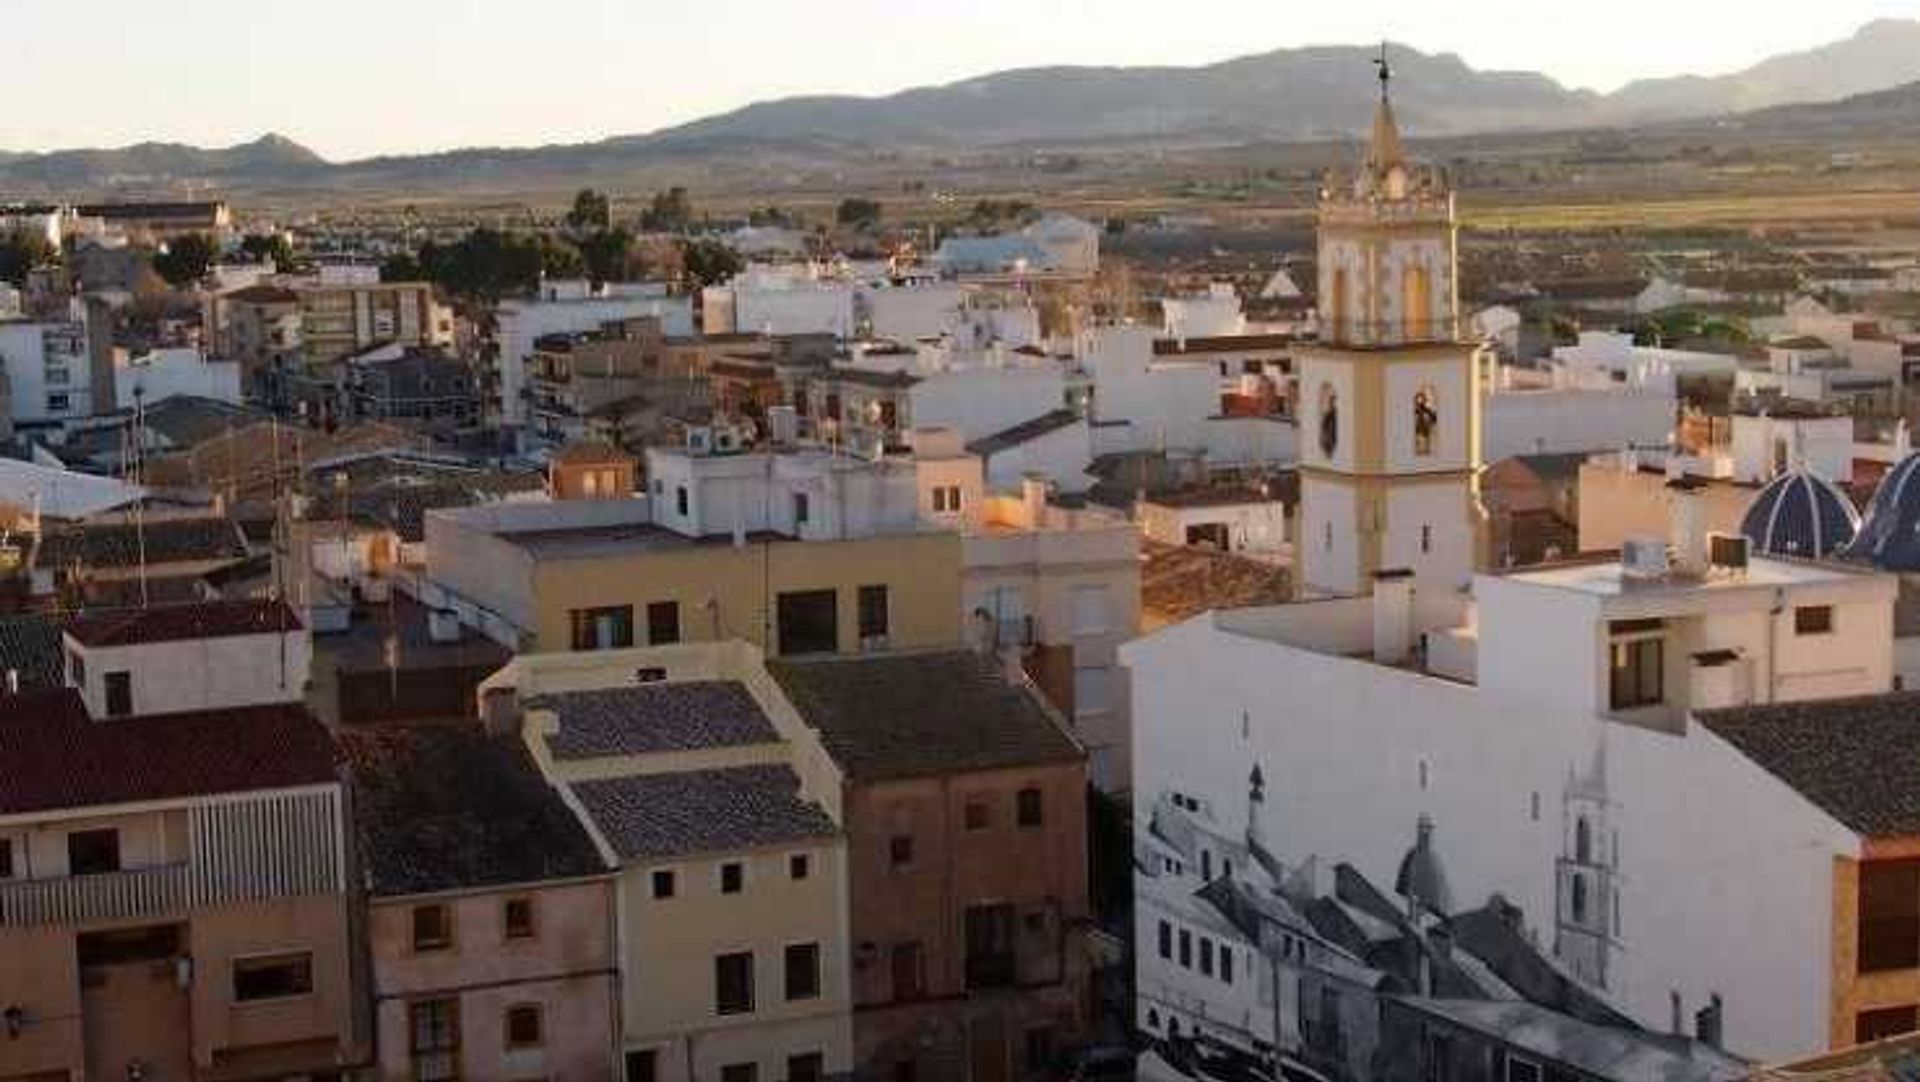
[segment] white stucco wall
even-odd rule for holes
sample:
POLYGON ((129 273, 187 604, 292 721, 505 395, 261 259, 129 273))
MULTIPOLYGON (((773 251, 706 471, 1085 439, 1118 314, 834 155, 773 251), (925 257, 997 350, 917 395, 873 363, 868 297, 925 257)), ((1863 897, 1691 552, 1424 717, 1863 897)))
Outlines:
MULTIPOLYGON (((80 693, 95 718, 107 717, 105 683, 108 672, 130 672, 134 715, 228 708, 298 701, 304 696, 311 666, 311 638, 303 629, 283 634, 242 635, 171 641, 116 647, 80 647, 70 638, 66 641, 69 653, 79 651, 84 658, 86 682, 80 693)), ((73 682, 71 664, 67 681, 73 682)))
MULTIPOLYGON (((1267 782, 1261 829, 1287 866, 1317 868, 1319 892, 1331 890, 1326 874, 1335 862, 1348 861, 1389 895, 1420 816, 1428 816, 1457 909, 1477 908, 1497 891, 1518 906, 1545 950, 1553 945, 1557 859, 1562 853, 1569 780, 1603 765, 1608 810, 1596 829, 1616 861, 1620 941, 1605 994, 1656 1031, 1665 1029, 1674 992, 1689 1016, 1717 992, 1726 1002, 1725 1036, 1732 1050, 1770 1060, 1825 1047, 1833 856, 1855 852, 1857 839, 1711 735, 1696 728, 1683 737, 1599 721, 1589 712, 1533 702, 1354 659, 1315 654, 1219 630, 1204 616, 1121 648, 1133 680, 1136 836, 1158 794, 1171 790, 1201 796, 1223 823, 1245 823, 1249 769, 1258 764, 1267 782)), ((1168 980, 1151 948, 1137 960, 1143 995, 1168 980)))

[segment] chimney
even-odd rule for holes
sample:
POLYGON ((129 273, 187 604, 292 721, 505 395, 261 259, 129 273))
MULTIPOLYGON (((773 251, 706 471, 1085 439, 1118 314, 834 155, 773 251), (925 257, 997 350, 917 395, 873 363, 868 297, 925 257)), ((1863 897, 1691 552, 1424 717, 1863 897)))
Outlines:
POLYGON ((1023 502, 1029 529, 1044 529, 1046 519, 1048 482, 1044 475, 1036 473, 1023 474, 1022 485, 1023 502))
POLYGON ((1700 492, 1705 483, 1695 478, 1684 476, 1666 483, 1669 505, 1669 546, 1671 551, 1673 573, 1680 576, 1700 577, 1705 575, 1708 567, 1708 543, 1703 521, 1700 492))
POLYGON ((1404 663, 1411 653, 1413 626, 1413 605, 1414 573, 1407 568, 1376 571, 1373 577, 1373 595, 1372 602, 1374 659, 1382 664, 1395 665, 1404 663))
POLYGON ((511 686, 487 688, 482 694, 481 707, 481 720, 484 731, 491 736, 512 736, 520 733, 524 717, 516 688, 511 686))

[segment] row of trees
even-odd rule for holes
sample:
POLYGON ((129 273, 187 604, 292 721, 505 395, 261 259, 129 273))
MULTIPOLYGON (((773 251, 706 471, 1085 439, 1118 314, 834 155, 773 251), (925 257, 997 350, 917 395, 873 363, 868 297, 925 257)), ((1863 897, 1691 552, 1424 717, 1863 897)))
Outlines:
POLYGON ((387 281, 430 280, 451 294, 486 303, 533 292, 542 278, 589 278, 597 282, 628 280, 651 272, 681 279, 691 289, 726 280, 741 269, 740 257, 728 247, 710 239, 679 240, 659 266, 648 266, 623 228, 598 229, 577 237, 498 230, 482 227, 449 244, 425 243, 417 252, 394 255, 381 266, 381 278, 387 281))

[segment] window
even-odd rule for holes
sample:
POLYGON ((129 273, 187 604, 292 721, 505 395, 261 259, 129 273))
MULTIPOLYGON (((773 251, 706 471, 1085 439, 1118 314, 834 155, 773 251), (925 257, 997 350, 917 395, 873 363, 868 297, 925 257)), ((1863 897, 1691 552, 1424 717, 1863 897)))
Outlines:
POLYGON ((1173 956, 1172 949, 1172 927, 1166 920, 1160 920, 1158 926, 1158 942, 1159 954, 1162 959, 1171 960, 1173 956))
POLYGON ((933 510, 937 513, 959 513, 962 508, 961 488, 957 485, 935 486, 932 491, 933 510))
POLYGON ((720 1082, 757 1082, 757 1064, 752 1062, 744 1062, 721 1066, 720 1082))
POLYGON ((1017 823, 1022 826, 1040 826, 1043 822, 1043 793, 1038 787, 1028 787, 1020 790, 1017 795, 1017 823))
POLYGON ((804 853, 791 855, 789 859, 789 875, 791 880, 804 880, 810 877, 810 856, 804 853))
POLYGON ((817 943, 787 945, 785 949, 785 994, 788 1001, 808 1000, 818 998, 821 990, 820 961, 820 951, 817 943))
POLYGON ((312 993, 312 956, 308 951, 275 955, 235 959, 232 964, 233 998, 237 1003, 302 996, 312 993))
POLYGON ((689 513, 689 493, 685 485, 676 486, 676 508, 678 516, 686 517, 689 513))
POLYGON ((1920 1028, 1920 1007, 1908 1005, 1896 1007, 1861 1011, 1856 1015, 1855 1030, 1856 1043, 1863 1044, 1912 1032, 1920 1028))
POLYGON ((1080 718, 1110 712, 1113 707, 1114 670, 1109 667, 1089 667, 1074 669, 1073 713, 1080 718))
POLYGON ((1623 710, 1660 704, 1663 700, 1663 642, 1656 632, 1653 636, 1622 639, 1616 638, 1611 645, 1610 684, 1610 702, 1612 710, 1623 710))
POLYGON ((898 835, 891 838, 889 844, 889 854, 890 862, 893 866, 898 867, 911 864, 913 859, 913 838, 908 835, 898 835))
POLYGON ((966 831, 977 831, 987 829, 990 824, 990 809, 985 799, 970 799, 965 803, 963 813, 963 826, 966 831))
POLYGON ((1199 942, 1199 972, 1205 976, 1213 976, 1214 944, 1212 938, 1205 936, 1201 936, 1199 942))
POLYGON ((676 877, 674 872, 670 870, 657 870, 651 873, 651 888, 653 899, 668 899, 674 897, 676 889, 676 877))
POLYGON ((779 653, 785 655, 838 652, 837 596, 833 589, 781 593, 777 600, 777 636, 779 653))
POLYGON ((1219 952, 1219 975, 1222 982, 1227 985, 1232 985, 1234 978, 1234 955, 1232 947, 1222 942, 1219 952))
POLYGON ((787 1082, 824 1082, 824 1065, 823 1054, 818 1051, 790 1056, 787 1061, 787 1082))
POLYGON ((744 885, 744 865, 740 862, 724 862, 720 867, 720 891, 724 894, 737 894, 742 892, 744 885))
POLYGON ((917 999, 924 994, 921 944, 917 941, 896 943, 891 950, 891 969, 893 996, 895 1000, 910 1000, 917 999))
POLYGON ((504 938, 511 940, 531 938, 536 934, 533 903, 530 898, 507 899, 503 907, 503 918, 504 938))
POLYGON ((133 713, 131 673, 127 671, 107 672, 104 676, 106 710, 108 717, 124 717, 133 713))
POLYGON ((1183 968, 1192 968, 1192 940, 1191 933, 1184 928, 1178 931, 1178 963, 1183 968))
POLYGON ((70 652, 69 657, 69 671, 71 684, 77 687, 84 688, 86 684, 86 671, 84 657, 79 652, 70 652))
POLYGON ((11 838, 0 838, 0 880, 9 879, 14 876, 11 838))
POLYGON ((505 1015, 505 1044, 508 1049, 520 1049, 540 1046, 543 1042, 543 1011, 539 1005, 523 1004, 509 1007, 505 1015))
POLYGON ((792 496, 793 518, 796 527, 807 524, 810 520, 809 496, 803 492, 794 492, 792 496))
POLYGON ((628 605, 570 610, 572 649, 576 651, 622 649, 634 646, 632 606, 628 605))
POLYGON ((1505 1082, 1542 1082, 1542 1074, 1540 1066, 1534 1062, 1513 1057, 1506 1060, 1505 1082))
POLYGON ((1429 524, 1422 524, 1420 528, 1419 541, 1419 547, 1422 554, 1428 554, 1432 553, 1433 537, 1433 527, 1429 524))
POLYGON ((454 999, 416 1001, 409 1005, 409 1048, 415 1082, 448 1082, 459 1076, 459 1022, 458 1001, 454 999))
POLYGON ((1074 587, 1072 591, 1073 627, 1075 635, 1096 634, 1109 630, 1109 620, 1107 587, 1100 585, 1074 587))
POLYGON ((715 1009, 717 1014, 724 1015, 748 1013, 754 1009, 754 993, 753 956, 749 951, 720 955, 715 958, 715 1009))
POLYGON ((1833 611, 1831 606, 1801 606, 1794 609, 1795 633, 1799 635, 1827 634, 1833 632, 1833 611))
POLYGON ((1920 859, 1865 861, 1859 868, 1858 931, 1858 968, 1863 973, 1920 967, 1920 859))
POLYGON ((652 602, 645 607, 648 633, 648 644, 656 646, 681 642, 679 606, 676 601, 652 602))
POLYGON ((51 413, 67 411, 70 407, 70 399, 68 394, 62 393, 55 393, 46 395, 46 410, 51 413))
POLYGON ((75 876, 112 873, 121 870, 118 830, 106 829, 78 831, 66 835, 68 855, 68 873, 75 876))
POLYGON ((967 988, 972 989, 1010 986, 1015 982, 1017 974, 1014 940, 1014 911, 1012 906, 1004 904, 969 906, 965 913, 964 925, 966 938, 966 968, 967 988))
POLYGON ((888 587, 884 584, 860 586, 858 590, 858 634, 863 643, 876 639, 884 639, 889 631, 888 587))
POLYGON ((412 911, 412 937, 413 949, 417 952, 439 951, 449 948, 453 942, 452 917, 448 906, 435 904, 414 907, 412 911))
POLYGON ((624 1056, 624 1082, 657 1082, 658 1062, 658 1049, 643 1049, 626 1052, 624 1056))

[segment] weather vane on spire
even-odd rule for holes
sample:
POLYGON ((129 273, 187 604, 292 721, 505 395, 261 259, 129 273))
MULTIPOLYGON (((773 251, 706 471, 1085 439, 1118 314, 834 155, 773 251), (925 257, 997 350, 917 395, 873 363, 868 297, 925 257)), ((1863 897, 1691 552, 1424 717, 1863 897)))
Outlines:
POLYGON ((1376 67, 1380 86, 1382 100, 1386 101, 1389 97, 1389 86, 1392 75, 1392 71, 1388 58, 1387 43, 1383 40, 1380 46, 1379 55, 1373 62, 1376 67))

